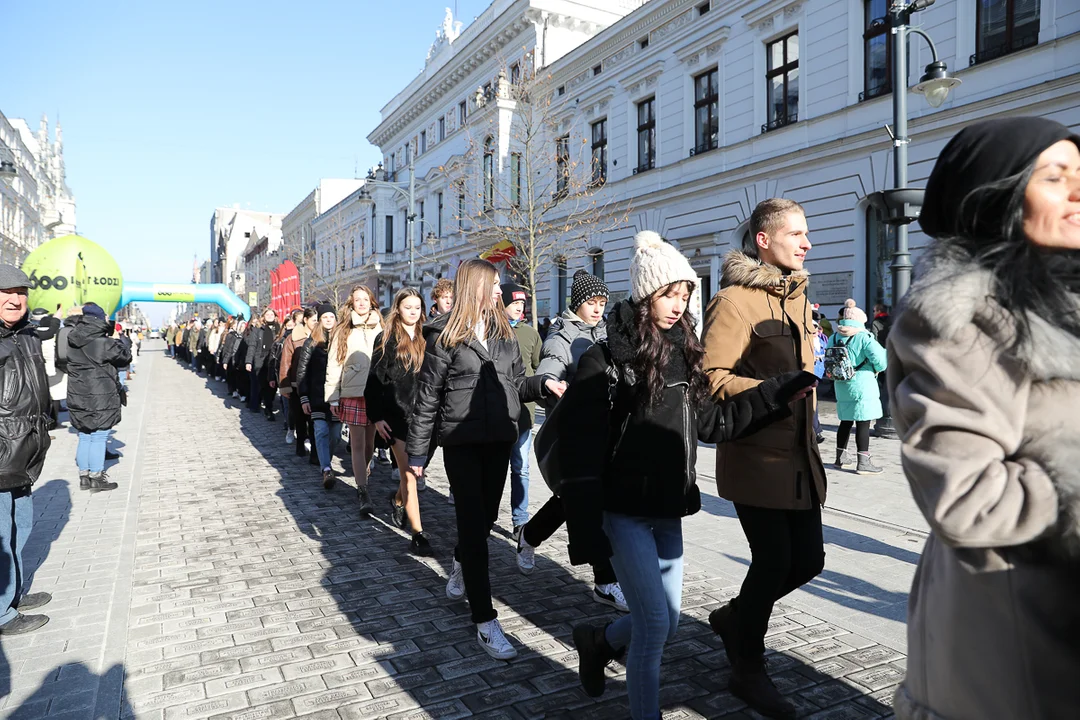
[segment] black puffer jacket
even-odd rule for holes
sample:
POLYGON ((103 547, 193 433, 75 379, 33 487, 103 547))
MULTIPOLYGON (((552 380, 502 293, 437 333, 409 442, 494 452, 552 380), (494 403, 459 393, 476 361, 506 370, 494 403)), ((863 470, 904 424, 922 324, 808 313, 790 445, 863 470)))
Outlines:
POLYGON ((438 445, 444 446, 513 442, 519 437, 518 425, 522 403, 539 400, 547 394, 544 384, 547 378, 538 375, 527 377, 516 339, 488 339, 486 349, 475 339, 448 349, 437 342, 450 316, 444 314, 424 328, 427 345, 424 363, 417 381, 416 402, 409 426, 407 446, 411 466, 425 465, 437 425, 438 445))
POLYGON ((251 372, 257 373, 265 367, 269 358, 270 350, 280 331, 280 325, 275 321, 260 327, 253 326, 247 335, 246 364, 252 365, 251 372))
MULTIPOLYGON (((674 350, 664 372, 665 386, 659 406, 650 407, 644 394, 645 379, 635 377, 631 367, 638 342, 633 331, 633 307, 627 302, 617 304, 609 316, 607 340, 592 347, 582 356, 575 379, 560 402, 559 460, 566 473, 563 492, 565 502, 588 505, 594 527, 600 527, 600 509, 633 516, 677 519, 697 512, 702 507, 695 471, 698 441, 716 444, 747 435, 791 413, 786 401, 798 389, 783 385, 794 380, 798 373, 773 378, 721 405, 707 399, 693 403, 689 390, 689 371, 682 352, 674 350), (613 367, 619 378, 612 407, 608 370, 613 367)), ((669 331, 677 348, 683 331, 678 326, 669 331)))
POLYGON ((311 404, 311 419, 316 420, 333 420, 329 404, 326 400, 324 387, 328 361, 328 342, 316 343, 309 337, 298 352, 296 377, 301 404, 311 404))
POLYGON ((31 485, 38 479, 50 444, 48 432, 53 423, 50 414, 51 402, 40 340, 36 336, 36 329, 25 318, 10 329, 0 322, 0 490, 10 490, 31 485))
POLYGON ((397 357, 397 343, 394 337, 389 337, 385 350, 382 349, 382 332, 375 339, 371 365, 364 394, 367 414, 371 423, 385 421, 390 425, 392 437, 405 441, 408 436, 408 424, 415 404, 416 396, 418 371, 406 369, 397 357))
POLYGON ((68 358, 64 368, 68 375, 67 403, 73 426, 80 432, 89 433, 112 428, 121 421, 121 404, 119 388, 118 369, 130 365, 132 358, 129 342, 110 338, 113 323, 81 314, 71 321, 72 330, 68 336, 68 358))

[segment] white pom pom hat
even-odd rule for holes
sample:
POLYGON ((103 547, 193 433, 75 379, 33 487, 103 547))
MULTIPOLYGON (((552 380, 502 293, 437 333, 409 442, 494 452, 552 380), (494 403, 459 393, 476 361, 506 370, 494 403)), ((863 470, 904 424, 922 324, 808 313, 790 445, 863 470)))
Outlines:
POLYGON ((696 284, 698 280, 697 275, 684 255, 672 245, 667 243, 657 232, 646 230, 637 233, 634 238, 635 250, 630 265, 631 298, 636 302, 649 298, 656 291, 673 283, 684 281, 696 284))

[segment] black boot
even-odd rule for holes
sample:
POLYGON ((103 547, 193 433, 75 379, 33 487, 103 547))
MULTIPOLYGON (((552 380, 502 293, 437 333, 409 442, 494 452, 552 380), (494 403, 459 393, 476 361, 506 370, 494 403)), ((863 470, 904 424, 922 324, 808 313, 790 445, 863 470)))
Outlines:
POLYGON ((108 481, 105 472, 99 473, 91 473, 89 477, 89 490, 94 493, 104 491, 110 491, 118 488, 118 483, 108 481))
POLYGON ((573 629, 573 641, 579 655, 579 679, 587 695, 591 697, 599 697, 604 693, 606 682, 605 669, 608 663, 618 655, 605 638, 608 625, 600 626, 579 625, 573 629))
POLYGON ((734 600, 711 612, 708 618, 710 626, 723 642, 725 651, 730 663, 734 666, 739 654, 736 648, 737 628, 735 617, 735 602, 734 600))
POLYGON ((741 658, 733 664, 732 673, 729 680, 729 690, 737 697, 747 703, 749 707, 765 717, 781 720, 794 720, 796 716, 796 706, 781 695, 767 674, 763 657, 749 659, 741 658))
POLYGON ((89 473, 80 473, 80 490, 90 490, 90 477, 89 473))

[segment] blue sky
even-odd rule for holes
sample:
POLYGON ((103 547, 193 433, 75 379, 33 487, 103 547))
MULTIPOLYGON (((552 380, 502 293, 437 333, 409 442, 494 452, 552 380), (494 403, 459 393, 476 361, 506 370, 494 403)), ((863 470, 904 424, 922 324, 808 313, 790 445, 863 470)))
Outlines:
MULTIPOLYGON (((105 246, 117 259, 127 280, 187 283, 194 256, 207 259, 212 208, 236 204, 251 209, 286 213, 308 194, 320 177, 351 177, 378 162, 380 155, 365 139, 378 122, 380 108, 418 74, 448 5, 467 26, 491 0, 263 0, 103 1, 99 2, 0 0, 5 56, 0 83, 0 109, 8 118, 26 118, 35 131, 42 113, 62 121, 68 182, 77 196, 77 232, 105 246)), ((163 316, 168 307, 143 305, 153 319, 163 316)))

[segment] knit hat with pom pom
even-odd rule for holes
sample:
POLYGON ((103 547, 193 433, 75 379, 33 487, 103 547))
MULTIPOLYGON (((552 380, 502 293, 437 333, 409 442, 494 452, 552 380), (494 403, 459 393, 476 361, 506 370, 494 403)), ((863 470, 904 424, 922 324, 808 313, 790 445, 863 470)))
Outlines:
POLYGON ((866 313, 862 310, 858 308, 855 300, 850 298, 845 301, 844 307, 840 312, 839 320, 850 320, 865 325, 868 319, 866 313))
POLYGON ((685 281, 696 285, 698 281, 697 275, 684 255, 672 245, 663 240, 658 233, 648 230, 639 232, 635 236, 635 249, 630 266, 631 297, 636 303, 648 298, 659 289, 677 282, 685 281))

